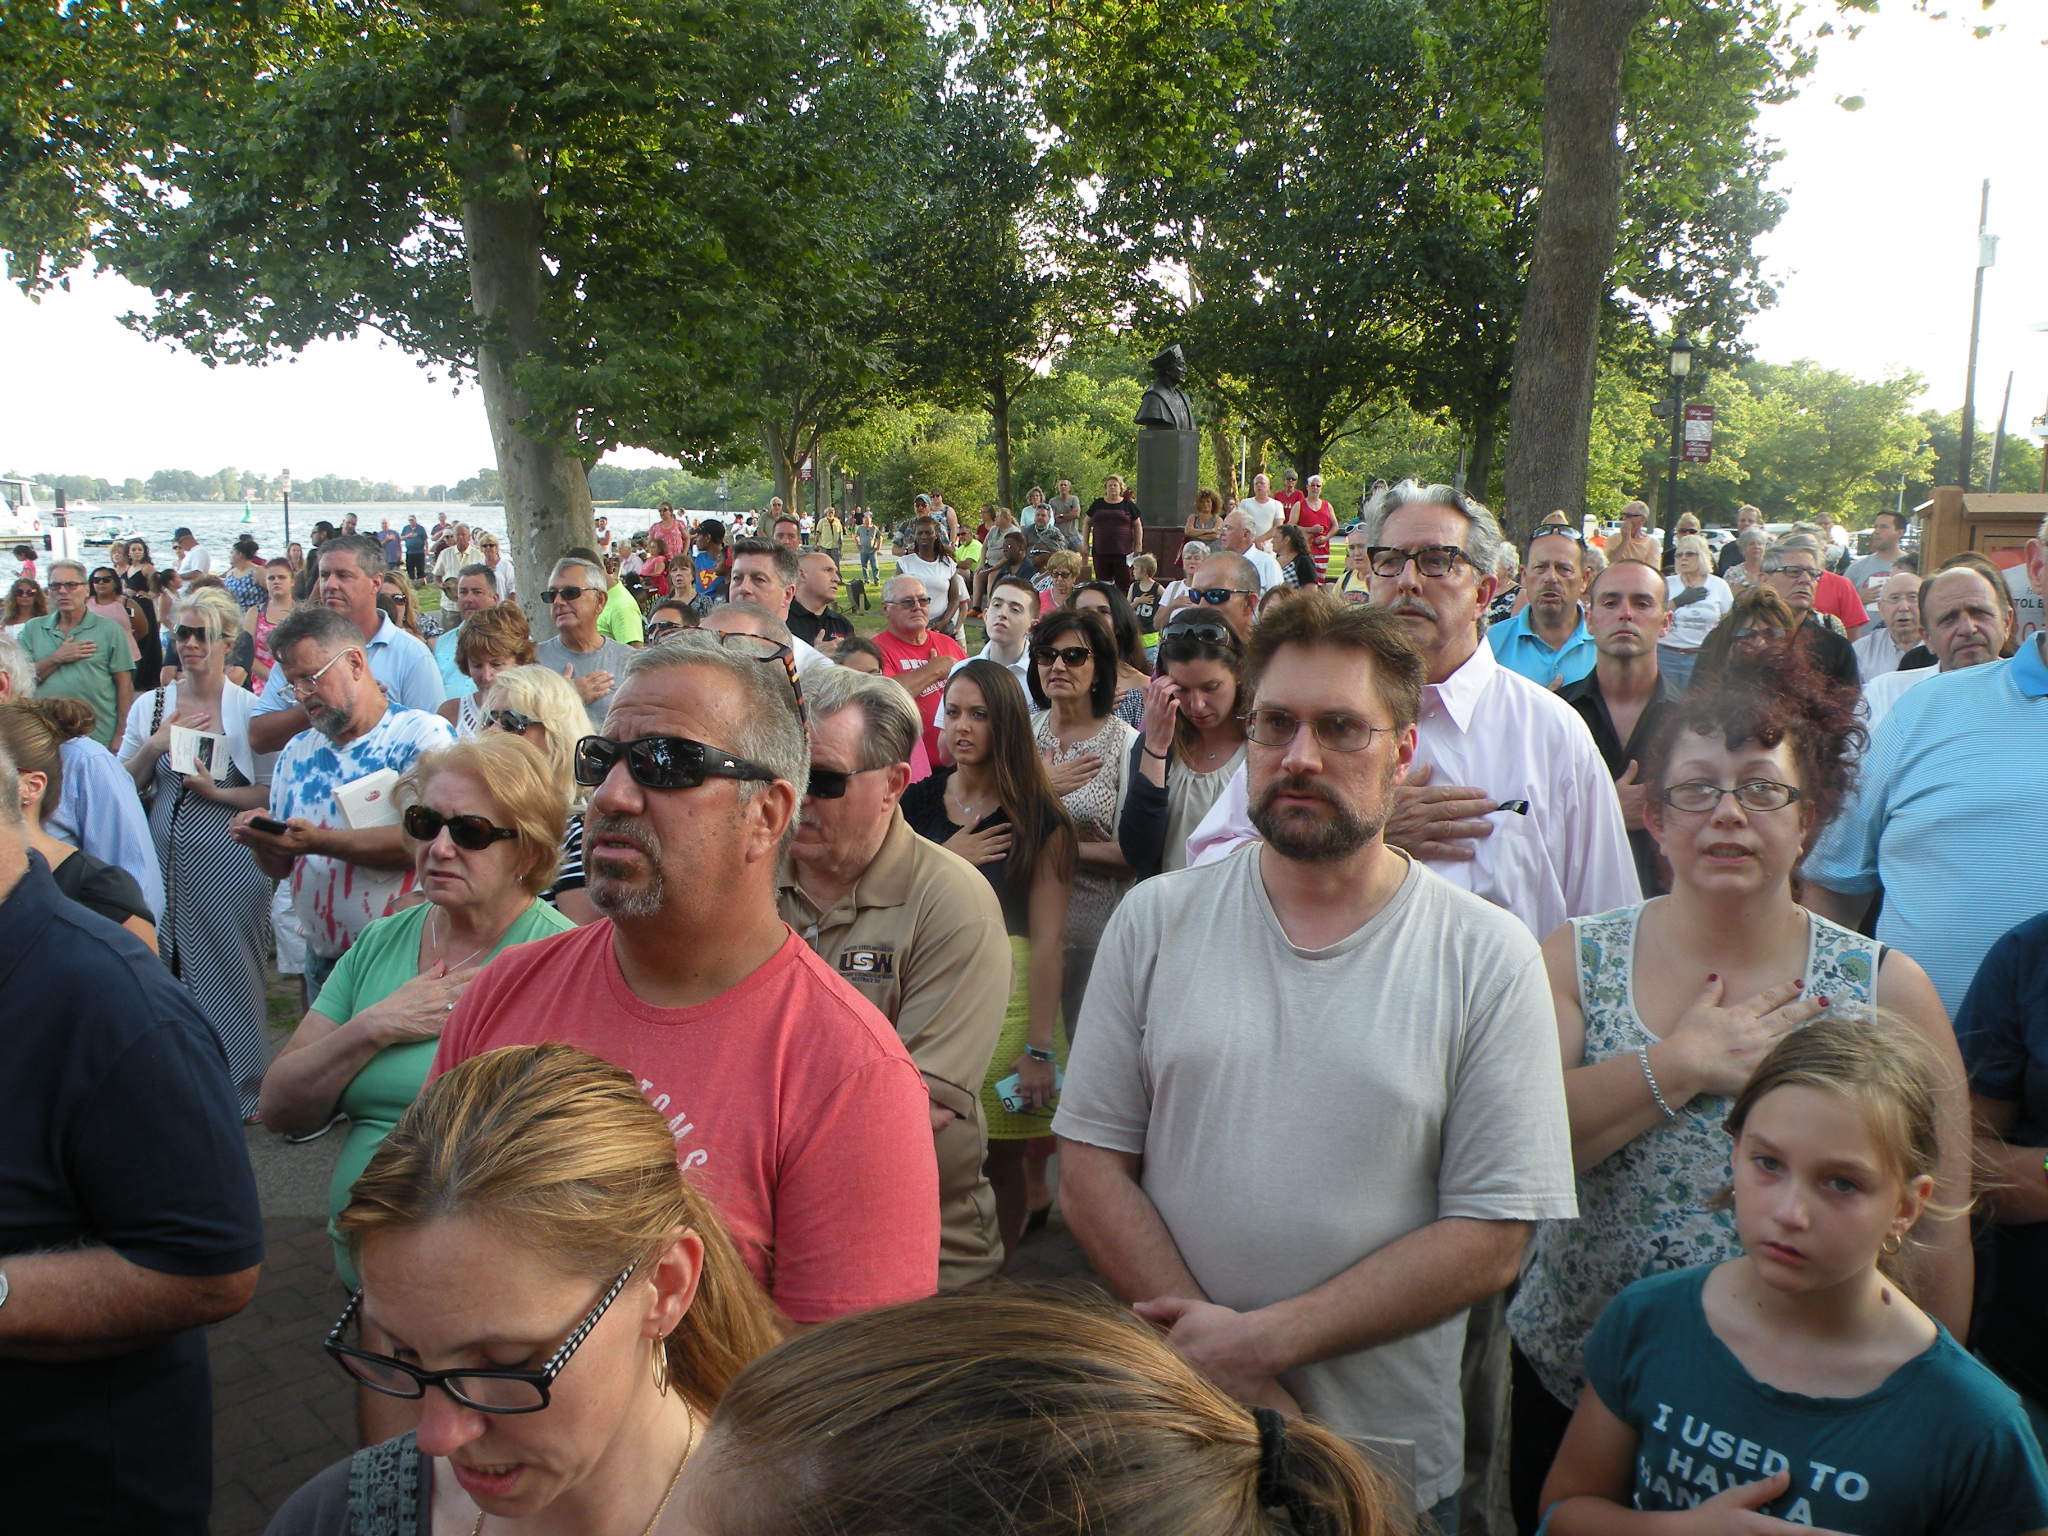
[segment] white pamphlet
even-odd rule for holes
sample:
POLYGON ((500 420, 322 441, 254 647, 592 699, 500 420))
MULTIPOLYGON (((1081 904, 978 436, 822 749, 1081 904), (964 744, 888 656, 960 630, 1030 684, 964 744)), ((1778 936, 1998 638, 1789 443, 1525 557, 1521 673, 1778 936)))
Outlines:
POLYGON ((229 755, 225 735, 174 724, 171 729, 170 754, 173 770, 180 774, 202 774, 218 782, 225 774, 229 765, 229 755))
POLYGON ((388 768, 370 773, 349 783, 337 786, 333 793, 337 808, 349 828, 357 830, 398 824, 400 813, 394 792, 400 775, 388 768))

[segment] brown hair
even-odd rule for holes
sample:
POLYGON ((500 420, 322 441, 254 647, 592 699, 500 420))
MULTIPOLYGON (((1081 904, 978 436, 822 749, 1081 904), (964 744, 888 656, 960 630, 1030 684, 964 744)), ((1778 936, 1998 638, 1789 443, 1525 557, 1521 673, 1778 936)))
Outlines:
POLYGON ((1345 604, 1323 587, 1298 591, 1293 599, 1267 610, 1252 634, 1242 673, 1241 700, 1254 699, 1264 673, 1283 646, 1324 647, 1352 650, 1371 657, 1373 686, 1399 729, 1412 725, 1418 717, 1426 671, 1422 660, 1397 620, 1379 606, 1345 604))
POLYGON ((749 1368, 720 1403, 709 1442, 714 1475, 706 1486, 712 1531, 764 1536, 1069 1536, 1084 1531, 1130 1536, 1381 1536, 1394 1530, 1387 1482, 1339 1435, 1307 1420, 1290 1420, 1269 1453, 1255 1415, 1203 1378, 1149 1329, 1106 1303, 1010 1287, 949 1294, 841 1319, 793 1339, 749 1368), (1272 1495, 1289 1523, 1282 1525, 1261 1498, 1272 1495))
POLYGON ((1857 719, 1858 690, 1817 671, 1799 646, 1774 651, 1752 662, 1733 658, 1725 668, 1696 678, 1667 716, 1644 755, 1642 778, 1647 800, 1656 805, 1667 785, 1670 763, 1682 736, 1720 737, 1730 752, 1749 741, 1768 749, 1789 742, 1798 778, 1802 802, 1811 809, 1802 847, 1806 852, 1851 792, 1867 733, 1857 719))
POLYGON ((777 1316, 710 1206, 679 1172, 670 1129, 628 1073, 570 1045, 554 1043, 500 1048, 462 1062, 427 1087, 373 1154, 335 1225, 358 1258, 365 1239, 379 1232, 414 1229, 456 1214, 474 1216, 530 1242, 545 1261, 601 1286, 631 1263, 647 1264, 668 1247, 678 1229, 696 1232, 704 1245, 702 1270, 694 1303, 665 1344, 669 1381, 702 1409, 714 1406, 748 1362, 774 1346, 781 1332, 777 1316))
POLYGON ((1728 664, 1739 631, 1767 624, 1792 636, 1801 625, 1782 596, 1769 586, 1753 584, 1737 591, 1730 609, 1701 644, 1694 676, 1719 672, 1728 664))
MULTIPOLYGON (((1776 1087, 1799 1086, 1835 1093, 1853 1102, 1862 1111, 1873 1140, 1901 1184, 1938 1174, 1940 1105, 1950 1073, 1919 1031, 1898 1014, 1877 1008, 1868 1015, 1824 1015, 1783 1037, 1759 1065, 1730 1108, 1724 1124, 1731 1138, 1739 1140, 1751 1110, 1776 1087)), ((1901 1254, 1881 1255, 1878 1265, 1897 1280, 1901 1254)), ((1935 1214, 1950 1216, 1964 1213, 1945 1208, 1935 1214)))
POLYGON ((456 663, 466 676, 473 661, 494 656, 508 656, 518 666, 534 662, 537 652, 524 611, 511 602, 471 614, 463 623, 456 644, 456 663))
POLYGON ((981 657, 958 665, 947 680, 946 693, 959 681, 971 682, 980 690, 987 713, 991 747, 990 766, 998 803, 1009 820, 1012 841, 1004 872, 1013 892, 1028 894, 1042 857, 1050 857, 1061 880, 1072 879, 1079 841, 1069 814, 1052 790, 1045 765, 1036 748, 1028 702, 1011 669, 981 657))
POLYGON ((63 778, 61 748, 65 742, 91 735, 97 722, 94 709, 82 701, 59 694, 40 698, 11 700, 0 707, 0 742, 20 772, 43 773, 46 783, 36 818, 38 823, 55 808, 61 797, 63 778))
POLYGON ((10 588, 3 622, 11 625, 47 615, 49 610, 45 590, 32 578, 20 576, 10 588))
POLYGON ((518 735, 488 730, 448 747, 421 754, 398 782, 395 801, 403 808, 422 800, 429 780, 450 770, 468 773, 485 785, 502 821, 518 834, 517 843, 525 862, 517 879, 520 886, 535 898, 552 885, 558 873, 569 814, 568 779, 556 772, 548 754, 518 735))
POLYGON ((1194 499, 1194 511, 1198 516, 1206 509, 1213 512, 1219 520, 1224 514, 1223 500, 1216 490, 1205 487, 1198 490, 1194 499))

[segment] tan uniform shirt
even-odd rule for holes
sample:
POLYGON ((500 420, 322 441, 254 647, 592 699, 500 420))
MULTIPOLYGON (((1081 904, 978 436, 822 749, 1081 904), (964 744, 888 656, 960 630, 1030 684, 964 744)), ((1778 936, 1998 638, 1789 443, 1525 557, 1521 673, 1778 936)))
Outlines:
POLYGON ((940 1288, 953 1289, 995 1273, 1002 1255, 993 1194, 983 1171, 986 1140, 980 1097, 1011 993, 1011 953, 998 900, 986 878, 968 862, 913 832, 898 810, 875 858, 847 894, 822 913, 800 887, 795 867, 785 858, 779 879, 779 912, 812 949, 891 1021, 926 1081, 933 1105, 954 1112, 954 1120, 935 1134, 941 1203, 940 1288))

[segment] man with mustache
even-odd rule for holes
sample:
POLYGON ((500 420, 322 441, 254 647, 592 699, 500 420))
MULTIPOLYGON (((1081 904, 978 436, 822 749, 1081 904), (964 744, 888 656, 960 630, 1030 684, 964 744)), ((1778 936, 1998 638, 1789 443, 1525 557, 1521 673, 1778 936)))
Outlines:
POLYGON ((1575 683, 1593 670, 1596 653, 1580 601, 1586 585, 1586 567, 1582 536, 1567 525, 1543 526, 1530 538, 1520 570, 1526 606, 1504 624, 1488 627, 1486 638, 1501 664, 1543 686, 1575 683))
POLYGON ((775 878, 810 777, 805 724, 786 667, 692 631, 633 654, 598 735, 580 742, 574 773, 589 791, 583 865, 600 921, 500 956, 467 988, 440 1041, 434 1072, 498 1046, 563 1040, 629 1069, 671 1126, 679 1162, 716 1206, 750 1268, 789 1319, 801 1325, 934 1293, 939 1275, 940 1195, 928 1088, 889 1021, 781 920, 775 878))
POLYGON ((1554 1020, 1536 940, 1512 917, 1441 879, 1385 841, 1400 782, 1415 761, 1426 671, 1400 617, 1311 591, 1275 608, 1255 630, 1245 665, 1250 816, 1262 839, 1201 871, 1172 872, 1136 886, 1108 922, 1053 1131, 1061 1138, 1064 1212, 1100 1275, 1220 1387, 1255 1405, 1308 1412, 1348 1437, 1405 1439, 1414 1445, 1416 1499, 1438 1529, 1455 1530, 1467 1454, 1459 1385, 1468 1311, 1511 1284, 1532 1220, 1577 1213, 1554 1020))
POLYGON ((437 713, 390 701, 373 671, 360 628, 339 608, 309 606, 298 609, 272 629, 273 676, 292 713, 302 713, 309 727, 290 738, 274 765, 269 806, 240 813, 230 825, 231 836, 248 847, 267 876, 292 881, 292 903, 306 935, 307 953, 303 979, 310 1007, 338 960, 368 923, 395 910, 414 882, 412 853, 403 841, 395 812, 381 825, 352 826, 335 792, 383 769, 403 776, 423 752, 454 744, 454 729, 437 713), (256 825, 258 818, 285 825, 282 832, 270 833, 256 825))

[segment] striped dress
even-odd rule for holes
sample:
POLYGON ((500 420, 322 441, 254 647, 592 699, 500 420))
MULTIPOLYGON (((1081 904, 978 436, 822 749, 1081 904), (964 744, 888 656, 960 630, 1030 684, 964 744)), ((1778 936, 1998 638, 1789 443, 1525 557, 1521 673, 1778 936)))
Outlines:
MULTIPOLYGON (((165 881, 165 902, 157 930, 161 958, 185 984, 222 1044, 245 1118, 253 1112, 269 1056, 265 1014, 265 986, 272 884, 257 866, 250 850, 230 837, 228 828, 237 808, 188 792, 166 753, 156 763, 150 817, 153 838, 165 881)), ((242 787, 251 782, 231 763, 223 787, 242 787)))

